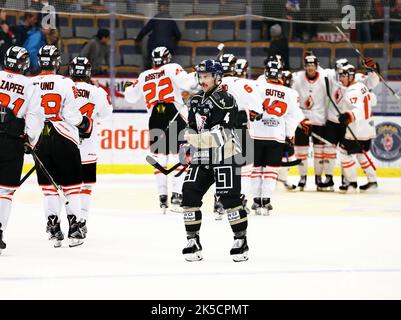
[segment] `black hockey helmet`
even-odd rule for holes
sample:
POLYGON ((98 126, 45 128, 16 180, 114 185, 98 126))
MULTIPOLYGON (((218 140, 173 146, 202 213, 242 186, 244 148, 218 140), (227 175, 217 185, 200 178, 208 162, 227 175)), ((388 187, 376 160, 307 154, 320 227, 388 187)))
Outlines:
POLYGON ((266 69, 268 62, 272 61, 279 62, 281 65, 283 69, 284 67, 284 61, 281 55, 277 54, 273 55, 271 55, 265 58, 264 61, 264 65, 266 69))
POLYGON ((4 56, 4 68, 18 73, 24 73, 24 71, 28 69, 30 65, 30 60, 28 51, 25 48, 17 46, 11 46, 6 52, 4 56))
POLYGON ((237 58, 232 54, 224 54, 220 56, 219 60, 223 69, 224 76, 225 75, 234 75, 235 73, 235 67, 237 60, 237 58))
POLYGON ((292 74, 290 71, 283 71, 282 74, 282 80, 285 86, 290 87, 292 86, 293 79, 292 74))
POLYGON ((235 65, 235 75, 239 77, 247 77, 248 71, 248 61, 245 59, 238 59, 235 65))
POLYGON ((69 69, 69 73, 71 77, 76 78, 89 79, 91 76, 91 71, 92 67, 89 61, 86 57, 76 57, 70 62, 69 69))
POLYGON ((220 84, 221 80, 223 76, 223 70, 222 66, 220 62, 216 60, 208 59, 210 60, 204 60, 199 63, 196 67, 196 72, 199 79, 199 74, 204 73, 211 73, 215 79, 215 81, 216 85, 220 84))
POLYGON ((282 65, 280 62, 274 61, 269 61, 266 66, 265 69, 265 75, 266 79, 271 80, 278 82, 281 78, 282 74, 282 65))
POLYGON ((152 62, 154 66, 161 66, 170 63, 172 57, 170 52, 168 48, 163 46, 159 47, 157 47, 152 51, 151 56, 152 62))
POLYGON ((61 61, 61 57, 59 49, 56 46, 52 45, 44 45, 46 46, 42 46, 39 50, 38 56, 39 66, 40 66, 42 70, 57 70, 59 66, 61 61))
POLYGON ((304 67, 305 67, 309 64, 314 64, 317 68, 318 64, 318 60, 316 56, 312 55, 308 55, 304 57, 304 67))

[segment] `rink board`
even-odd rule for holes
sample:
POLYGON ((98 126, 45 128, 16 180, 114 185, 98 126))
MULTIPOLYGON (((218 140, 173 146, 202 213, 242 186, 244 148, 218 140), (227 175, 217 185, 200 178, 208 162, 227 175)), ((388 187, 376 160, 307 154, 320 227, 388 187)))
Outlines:
MULTIPOLYGON (((145 113, 113 113, 111 118, 103 123, 98 133, 100 145, 98 174, 148 174, 153 172, 153 168, 145 162, 145 158, 149 151, 148 115, 145 113)), ((392 131, 397 130, 401 131, 401 116, 375 117, 375 123, 378 128, 384 123, 394 124, 386 132, 382 133, 374 144, 379 145, 386 143, 386 148, 397 146, 396 143, 401 143, 401 133, 392 131), (400 129, 393 127, 397 125, 400 129), (390 133, 393 136, 389 137, 390 133)), ((401 177, 401 152, 399 158, 393 161, 382 161, 373 156, 379 176, 386 177, 390 176, 395 177, 401 177)), ((27 164, 32 163, 32 159, 29 155, 26 159, 27 164)), ((296 174, 296 168, 291 168, 290 174, 296 174)), ((314 160, 310 159, 309 165, 312 166, 314 160)), ((311 167, 309 174, 313 174, 313 170, 311 167)), ((337 169, 335 174, 339 174, 339 169, 337 169)))

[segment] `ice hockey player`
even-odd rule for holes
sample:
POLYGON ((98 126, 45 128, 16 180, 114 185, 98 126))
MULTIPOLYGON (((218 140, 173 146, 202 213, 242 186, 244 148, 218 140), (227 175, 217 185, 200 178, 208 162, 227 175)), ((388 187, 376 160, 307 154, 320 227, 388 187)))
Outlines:
POLYGON ((355 81, 356 70, 352 65, 348 64, 338 71, 340 83, 345 87, 343 100, 346 102, 346 111, 341 114, 338 118, 341 124, 350 128, 346 130, 345 138, 340 145, 341 164, 346 180, 350 183, 340 186, 340 192, 353 192, 357 191, 357 176, 356 165, 354 155, 365 173, 368 180, 367 184, 360 186, 360 191, 365 191, 377 189, 377 178, 375 170, 372 165, 372 159, 368 152, 370 150, 371 140, 375 135, 375 128, 372 116, 372 101, 371 94, 368 89, 363 83, 355 81), (350 130, 355 134, 357 141, 354 140, 350 130))
MULTIPOLYGON (((158 47, 153 50, 151 55, 153 68, 145 71, 140 74, 138 79, 133 82, 132 85, 127 87, 125 91, 125 99, 131 103, 136 103, 145 100, 147 109, 150 114, 149 122, 151 153, 162 166, 167 166, 168 162, 175 163, 179 162, 178 152, 183 141, 178 139, 180 133, 186 126, 188 111, 187 107, 183 104, 182 91, 191 91, 198 86, 194 74, 188 74, 179 64, 171 63, 172 56, 166 47, 158 47)), ((167 176, 162 174, 159 170, 155 170, 156 179, 159 195, 160 205, 164 213, 168 207, 167 176)), ((171 204, 176 208, 180 206, 182 198, 181 192, 184 175, 178 177, 173 177, 171 204)), ((180 166, 177 171, 182 169, 180 166)))
MULTIPOLYGON (((310 140, 310 134, 313 133, 321 137, 325 138, 325 126, 327 119, 327 97, 325 81, 325 74, 323 69, 318 69, 318 61, 317 57, 313 55, 309 55, 304 57, 304 70, 293 74, 293 84, 292 88, 296 90, 300 97, 300 105, 305 117, 308 122, 304 121, 301 126, 297 128, 295 136, 295 145, 296 157, 303 161, 298 165, 298 169, 300 176, 298 187, 302 192, 307 182, 308 159, 310 140)), ((322 176, 324 169, 324 142, 312 136, 314 163, 315 181, 316 187, 318 191, 323 191, 322 186, 322 176)), ((328 178, 332 180, 332 173, 330 172, 328 178)), ((330 191, 334 191, 333 187, 330 191)))
POLYGON ((188 129, 184 137, 194 150, 191 162, 183 184, 183 198, 182 205, 184 213, 184 221, 187 234, 188 244, 183 250, 184 257, 188 261, 197 261, 202 260, 202 248, 199 235, 202 219, 201 205, 203 197, 212 184, 216 183, 216 193, 226 213, 234 235, 234 244, 230 252, 232 259, 236 262, 247 260, 248 247, 246 233, 248 223, 247 218, 247 213, 243 206, 240 193, 241 185, 240 167, 235 163, 233 157, 240 152, 238 145, 233 134, 238 109, 234 98, 219 86, 223 75, 222 67, 219 61, 211 60, 204 60, 196 68, 202 90, 193 96, 190 101, 188 129))
MULTIPOLYGON (((70 248, 83 244, 84 235, 80 227, 81 207, 80 193, 82 182, 82 173, 80 153, 78 147, 80 134, 89 138, 93 127, 91 119, 81 115, 77 103, 78 93, 73 81, 63 76, 56 74, 60 64, 60 51, 54 45, 45 45, 39 49, 38 59, 41 73, 31 79, 39 89, 41 96, 41 105, 44 109, 45 121, 41 140, 37 148, 37 155, 58 186, 60 186, 68 202, 66 209, 69 226, 68 236, 70 248)), ((60 213, 62 209, 62 203, 57 189, 51 184, 38 163, 36 163, 38 183, 44 194, 45 213, 47 220, 47 231, 50 235, 49 240, 53 241, 55 247, 60 247, 64 238, 60 225, 60 213)))
POLYGON ((299 107, 299 97, 296 91, 283 85, 281 80, 282 72, 282 66, 280 62, 268 60, 265 71, 266 80, 263 84, 260 80, 258 88, 261 99, 261 103, 256 105, 255 109, 250 112, 250 134, 254 141, 254 166, 252 174, 252 184, 255 208, 257 214, 269 215, 271 198, 276 186, 278 171, 281 165, 286 139, 293 142, 296 127, 304 117, 299 107), (258 114, 257 118, 252 116, 253 113, 258 114))
POLYGON ((235 76, 246 79, 248 78, 248 61, 245 59, 237 59, 236 63, 235 64, 235 76))
POLYGON ((3 233, 7 226, 11 210, 13 195, 20 185, 20 180, 24 159, 24 148, 26 153, 31 152, 31 149, 35 148, 43 128, 44 118, 43 110, 40 106, 40 100, 39 91, 36 89, 31 80, 23 75, 30 65, 29 54, 26 49, 18 46, 11 46, 6 52, 4 58, 4 70, 0 72, 0 78, 1 82, 0 89, 0 164, 0 252, 7 247, 3 239, 3 233))
POLYGON ((90 207, 92 190, 93 186, 96 182, 97 157, 99 146, 99 142, 97 133, 97 129, 101 121, 111 116, 113 110, 110 99, 105 90, 90 83, 91 79, 91 65, 88 59, 84 57, 76 57, 70 62, 69 69, 69 75, 74 82, 77 89, 77 96, 76 103, 80 110, 81 114, 89 118, 93 121, 93 127, 92 134, 88 138, 86 134, 80 134, 81 142, 79 147, 82 165, 82 172, 83 184, 80 191, 81 205, 81 213, 80 226, 83 233, 86 237, 87 229, 87 222, 90 207))
MULTIPOLYGON (((326 125, 326 139, 333 144, 331 147, 325 147, 325 168, 326 176, 328 176, 330 172, 334 172, 336 161, 337 152, 336 148, 344 137, 345 131, 345 127, 339 123, 338 116, 338 112, 330 102, 328 109, 328 119, 326 125)), ((345 89, 339 80, 339 76, 338 72, 345 66, 349 64, 348 60, 343 58, 336 61, 335 69, 325 70, 328 74, 329 90, 332 98, 341 112, 345 112, 347 103, 343 98, 345 89)), ((369 90, 374 89, 380 81, 380 79, 376 73, 379 69, 379 65, 371 57, 365 57, 363 63, 367 71, 367 74, 357 73, 355 75, 355 81, 363 83, 369 90)), ((329 179, 322 184, 323 189, 334 185, 333 179, 329 179)), ((341 184, 345 185, 346 183, 344 178, 341 184)))
MULTIPOLYGON (((277 181, 282 183, 287 191, 293 191, 298 187, 288 180, 288 174, 290 167, 281 167, 279 171, 277 181)), ((287 139, 285 145, 284 151, 284 155, 281 162, 289 162, 296 161, 294 145, 287 139)), ((289 70, 282 71, 282 81, 285 86, 291 88, 293 82, 292 78, 292 74, 289 70)))

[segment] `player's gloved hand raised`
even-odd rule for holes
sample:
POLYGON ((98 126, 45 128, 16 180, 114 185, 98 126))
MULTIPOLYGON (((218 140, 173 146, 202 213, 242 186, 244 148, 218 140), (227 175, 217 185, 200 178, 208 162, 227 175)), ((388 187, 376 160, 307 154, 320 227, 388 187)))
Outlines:
POLYGON ((369 70, 378 70, 378 65, 374 60, 373 58, 369 57, 365 57, 363 61, 365 67, 369 70))
POLYGON ((250 109, 249 114, 250 121, 256 121, 254 120, 258 121, 262 119, 263 115, 263 114, 258 113, 255 111, 251 110, 250 109))
POLYGON ((77 126, 79 131, 79 136, 84 139, 90 137, 93 129, 93 121, 92 119, 87 117, 88 116, 83 116, 83 119, 81 123, 77 126))
POLYGON ((303 131, 305 135, 309 136, 311 132, 311 129, 312 125, 309 119, 306 119, 302 120, 300 124, 303 131))
POLYGON ((353 117, 351 113, 350 112, 347 112, 340 114, 338 117, 340 123, 344 125, 347 125, 353 121, 353 117))

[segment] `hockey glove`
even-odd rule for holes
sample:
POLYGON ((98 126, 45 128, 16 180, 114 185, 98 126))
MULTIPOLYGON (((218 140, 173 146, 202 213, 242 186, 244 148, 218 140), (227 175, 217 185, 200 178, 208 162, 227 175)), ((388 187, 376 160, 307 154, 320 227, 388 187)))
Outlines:
POLYGON ((256 111, 250 110, 249 113, 250 121, 256 121, 254 120, 258 121, 262 119, 263 115, 264 114, 257 113, 256 111))
POLYGON ((300 124, 303 132, 304 132, 305 135, 309 136, 311 132, 311 129, 312 125, 310 121, 308 120, 310 119, 305 119, 303 120, 302 120, 300 124))
POLYGON ((369 57, 365 57, 363 63, 366 68, 371 71, 378 70, 378 64, 372 59, 374 58, 369 57))
POLYGON ((93 129, 93 121, 92 119, 87 117, 88 116, 83 116, 83 119, 81 123, 77 126, 79 131, 79 134, 80 138, 85 139, 90 137, 93 129))
POLYGON ((352 113, 348 112, 344 112, 346 113, 343 113, 338 116, 339 122, 343 125, 347 125, 353 121, 353 118, 352 113))

